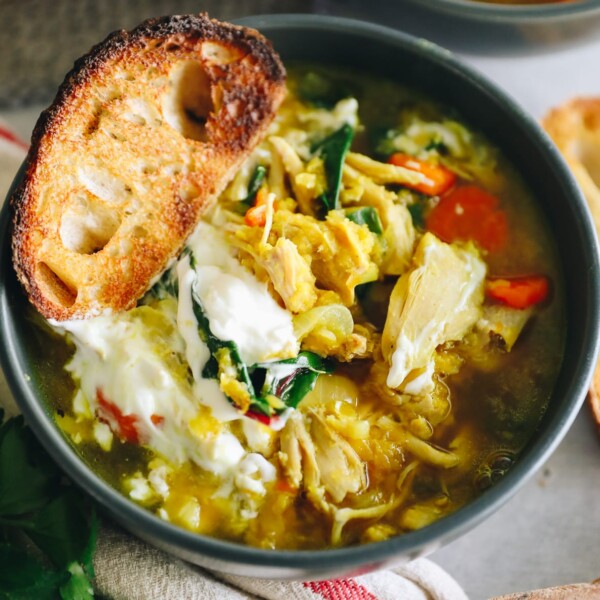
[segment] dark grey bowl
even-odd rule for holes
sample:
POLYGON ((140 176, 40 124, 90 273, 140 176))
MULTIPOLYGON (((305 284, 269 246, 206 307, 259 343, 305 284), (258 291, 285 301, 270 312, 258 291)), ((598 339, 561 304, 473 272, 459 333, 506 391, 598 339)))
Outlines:
MULTIPOLYGON (((598 346, 600 290, 597 249, 593 227, 583 199, 560 156, 536 123, 500 90, 439 47, 386 28, 343 19, 308 16, 266 16, 243 21, 259 29, 271 39, 284 60, 297 59, 343 65, 389 77, 419 89, 459 110, 472 125, 484 131, 510 158, 538 199, 552 230, 560 253, 564 274, 569 318, 565 357, 549 407, 539 427, 513 469, 501 481, 468 506, 426 528, 382 542, 358 547, 318 551, 266 551, 196 535, 159 519, 133 503, 102 481, 77 455, 55 425, 48 411, 48 391, 40 374, 41 366, 47 373, 48 365, 39 365, 38 341, 24 312, 26 301, 12 271, 8 235, 9 211, 5 207, 0 224, 5 241, 0 250, 0 357, 8 382, 29 424, 57 463, 120 524, 143 539, 182 558, 206 567, 249 576, 276 578, 322 578, 364 572, 421 556, 469 530, 499 508, 543 463, 567 431, 580 406, 588 386, 598 346)), ((49 368, 61 369, 59 356, 49 368)))
POLYGON ((421 6, 447 14, 473 20, 501 23, 522 24, 545 24, 556 23, 560 25, 567 23, 581 22, 600 15, 600 0, 575 0, 571 2, 549 2, 542 4, 499 4, 474 0, 412 0, 421 6))

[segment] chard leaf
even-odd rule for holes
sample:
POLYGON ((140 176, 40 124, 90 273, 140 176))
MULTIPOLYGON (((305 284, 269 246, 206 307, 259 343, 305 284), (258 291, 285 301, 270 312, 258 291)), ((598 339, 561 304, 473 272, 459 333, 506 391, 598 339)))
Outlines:
POLYGON ((332 365, 330 361, 310 351, 301 351, 296 357, 273 362, 259 363, 254 366, 267 369, 277 365, 289 365, 298 369, 307 369, 320 374, 327 374, 332 372, 332 365))
POLYGON ((366 225, 370 231, 378 235, 383 234, 383 227, 377 209, 368 205, 367 207, 360 207, 345 210, 345 214, 348 219, 359 225, 366 225))
POLYGON ((215 355, 219 350, 224 348, 228 350, 230 354, 231 360, 237 372, 237 376, 238 380, 246 384, 249 392, 251 396, 255 396, 254 388, 246 365, 242 360, 236 343, 232 341, 225 341, 218 338, 213 334, 210 328, 210 324, 200 300, 196 293, 192 290, 192 301, 194 314, 198 324, 199 334, 211 353, 211 360, 209 360, 203 371, 203 376, 213 378, 218 377, 218 366, 215 355))
MULTIPOLYGON (((233 366, 236 370, 236 379, 246 385, 251 400, 247 413, 254 416, 261 415, 266 418, 258 420, 266 422, 273 416, 281 413, 288 407, 295 408, 302 399, 314 387, 318 374, 331 372, 332 368, 330 362, 311 352, 301 352, 295 358, 247 366, 241 358, 236 342, 220 340, 212 332, 209 321, 198 295, 192 290, 192 303, 200 337, 208 347, 211 357, 202 370, 202 376, 211 379, 219 379, 219 366, 216 356, 223 348, 227 350, 233 366), (269 399, 274 396, 283 402, 283 407, 274 408, 269 399), (260 393, 255 392, 260 388, 260 393)), ((237 406, 234 400, 228 397, 233 406, 237 406)))
POLYGON ((327 190, 319 197, 326 211, 337 209, 339 208, 339 195, 341 184, 342 173, 345 157, 351 145, 354 134, 353 128, 346 123, 342 127, 321 141, 312 148, 313 152, 322 157, 324 164, 327 190))
POLYGON ((39 445, 32 432, 24 424, 23 417, 17 417, 9 420, 0 427, 0 516, 5 516, 23 514, 38 509, 48 502, 55 494, 60 476, 59 471, 39 445))
POLYGON ((332 363, 316 354, 308 351, 302 351, 294 358, 268 363, 264 363, 251 367, 252 372, 258 369, 265 369, 266 393, 271 394, 281 399, 288 407, 295 408, 300 402, 314 387, 319 374, 327 374, 333 371, 332 363))
POLYGON ((266 177, 267 173, 267 168, 261 165, 258 165, 255 170, 252 176, 248 186, 248 194, 246 198, 243 202, 247 204, 252 205, 254 202, 256 195, 263 183, 266 177))
POLYGON ((424 229, 425 225, 425 218, 424 214, 425 210, 425 204, 422 202, 416 202, 407 206, 409 212, 410 212, 414 226, 420 229, 424 229))
POLYGON ((175 269, 171 268, 163 273, 158 281, 154 285, 149 292, 155 297, 160 300, 173 296, 173 297, 177 297, 178 293, 178 282, 175 269))
POLYGON ((263 184, 267 174, 267 169, 262 165, 258 165, 253 173, 248 185, 248 190, 246 198, 237 203, 236 208, 238 213, 245 214, 248 209, 254 205, 257 193, 263 184))

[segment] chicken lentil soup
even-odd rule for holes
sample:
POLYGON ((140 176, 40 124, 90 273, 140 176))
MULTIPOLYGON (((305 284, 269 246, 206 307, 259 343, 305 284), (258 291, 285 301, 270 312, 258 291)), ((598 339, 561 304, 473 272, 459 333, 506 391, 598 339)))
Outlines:
POLYGON ((270 549, 322 548, 378 541, 425 526, 465 505, 506 473, 534 431, 548 403, 563 356, 564 306, 557 257, 544 221, 524 184, 502 155, 461 116, 411 90, 378 78, 301 65, 290 68, 288 95, 266 137, 193 233, 180 257, 131 311, 60 323, 71 352, 64 357, 69 378, 56 410, 56 421, 91 467, 126 495, 163 519, 196 532, 270 549))

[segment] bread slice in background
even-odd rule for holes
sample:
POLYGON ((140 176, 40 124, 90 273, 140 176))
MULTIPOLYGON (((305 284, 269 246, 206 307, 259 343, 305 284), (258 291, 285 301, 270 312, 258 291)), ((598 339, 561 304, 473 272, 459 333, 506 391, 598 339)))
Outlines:
POLYGON ((62 320, 80 318, 131 308, 180 250, 205 210, 212 204, 265 133, 285 93, 285 70, 269 42, 254 30, 212 20, 205 15, 186 15, 147 20, 131 32, 117 31, 75 63, 50 107, 41 116, 35 127, 24 180, 11 199, 14 211, 12 246, 14 267, 32 303, 47 318, 62 320))
MULTIPOLYGON (((598 236, 600 237, 600 98, 576 98, 550 111, 541 123, 553 140, 562 154, 581 188, 591 213, 598 236)), ((600 360, 596 365, 588 396, 593 417, 600 432, 600 360)))

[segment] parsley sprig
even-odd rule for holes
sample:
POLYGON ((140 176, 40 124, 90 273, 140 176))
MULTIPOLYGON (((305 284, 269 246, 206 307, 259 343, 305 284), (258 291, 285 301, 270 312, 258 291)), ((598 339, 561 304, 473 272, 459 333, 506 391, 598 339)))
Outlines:
POLYGON ((94 597, 92 582, 94 575, 92 561, 99 521, 93 508, 80 492, 67 481, 39 444, 20 416, 4 421, 4 411, 0 410, 0 600, 50 599, 75 600, 87 600, 94 597))

